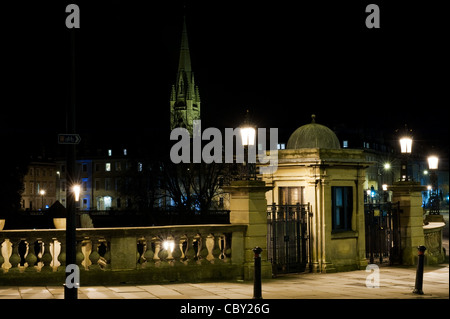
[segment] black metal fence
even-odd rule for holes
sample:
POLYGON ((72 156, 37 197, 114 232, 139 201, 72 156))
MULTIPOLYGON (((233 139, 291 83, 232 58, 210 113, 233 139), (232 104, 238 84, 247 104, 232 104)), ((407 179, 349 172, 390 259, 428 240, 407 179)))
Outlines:
POLYGON ((365 222, 366 256, 370 261, 370 263, 382 263, 388 260, 390 264, 401 263, 401 246, 400 223, 400 212, 399 203, 385 202, 387 203, 369 204, 365 204, 365 222))
POLYGON ((309 204, 285 205, 278 205, 274 204, 268 206, 267 216, 268 234, 268 258, 272 265, 273 274, 283 273, 302 272, 306 270, 306 267, 309 262, 309 239, 310 237, 309 220, 311 216, 309 204))

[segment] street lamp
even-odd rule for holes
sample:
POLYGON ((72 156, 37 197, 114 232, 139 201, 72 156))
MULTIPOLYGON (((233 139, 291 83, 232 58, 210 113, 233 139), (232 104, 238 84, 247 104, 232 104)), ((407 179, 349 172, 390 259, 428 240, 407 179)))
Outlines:
POLYGON ((44 207, 44 197, 46 193, 46 191, 42 189, 39 191, 39 193, 42 197, 42 203, 41 208, 43 211, 44 207))
POLYGON ((433 155, 432 155, 427 158, 427 159, 430 172, 430 181, 431 185, 430 194, 430 203, 431 201, 430 215, 440 215, 440 202, 438 192, 438 180, 436 171, 438 168, 438 164, 439 160, 437 156, 433 155))
POLYGON ((438 165, 439 159, 437 156, 433 155, 427 158, 430 171, 431 170, 436 170, 438 169, 438 165))
POLYGON ((401 153, 403 153, 410 154, 412 150, 412 138, 407 136, 406 137, 402 137, 400 140, 401 149, 401 153))
POLYGON ((408 156, 411 154, 412 150, 412 138, 409 136, 405 136, 399 139, 402 156, 401 171, 401 180, 404 181, 409 181, 407 163, 408 165, 408 156))
POLYGON ((255 173, 256 151, 255 147, 256 139, 256 130, 249 120, 249 110, 247 110, 245 120, 243 124, 240 128, 240 132, 242 144, 244 147, 244 170, 245 168, 244 179, 255 178, 256 172, 255 173), (249 147, 252 147, 253 152, 252 153, 252 161, 249 160, 249 147))
POLYGON ((256 131, 253 127, 249 126, 245 126, 247 127, 241 127, 240 130, 241 137, 242 141, 242 145, 247 146, 256 144, 255 143, 255 139, 256 131))
POLYGON ((79 201, 79 197, 81 188, 80 185, 76 184, 72 187, 72 191, 74 192, 75 200, 77 202, 79 201))

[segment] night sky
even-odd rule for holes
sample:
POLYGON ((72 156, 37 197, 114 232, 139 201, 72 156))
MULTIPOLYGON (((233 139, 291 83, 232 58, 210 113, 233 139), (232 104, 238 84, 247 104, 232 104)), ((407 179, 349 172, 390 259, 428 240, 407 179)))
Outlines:
POLYGON ((309 3, 289 1, 22 1, 1 5, 2 78, 2 114, 0 118, 0 132, 2 140, 34 152, 45 147, 48 153, 57 150, 56 134, 65 132, 65 113, 70 101, 70 31, 65 26, 66 4, 78 3, 81 15, 81 28, 76 31, 76 84, 77 130, 82 136, 82 143, 100 143, 106 147, 138 141, 148 145, 169 140, 169 105, 170 89, 176 78, 183 14, 186 16, 192 65, 200 92, 203 127, 235 127, 242 123, 246 108, 251 111, 253 121, 260 127, 277 127, 284 142, 296 128, 311 121, 311 114, 315 112, 317 122, 331 127, 368 127, 383 131, 387 139, 393 139, 395 130, 407 125, 412 129, 416 142, 444 149, 448 155, 448 97, 448 81, 444 82, 444 46, 449 38, 443 36, 443 21, 439 16, 443 10, 431 2, 407 1, 316 1, 309 3), (381 12, 381 29, 367 29, 365 25, 365 6, 370 3, 379 4, 381 12))

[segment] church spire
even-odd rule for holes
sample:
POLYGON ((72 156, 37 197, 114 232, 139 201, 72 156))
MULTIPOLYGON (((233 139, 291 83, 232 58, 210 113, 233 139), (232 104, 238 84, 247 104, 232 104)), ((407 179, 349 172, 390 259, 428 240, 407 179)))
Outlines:
POLYGON ((171 129, 178 127, 185 127, 192 135, 193 121, 200 119, 200 99, 198 87, 195 85, 194 74, 191 67, 191 63, 188 39, 186 23, 186 18, 184 15, 183 22, 178 69, 175 83, 172 87, 170 98, 170 123, 171 129))
POLYGON ((178 72, 182 71, 187 72, 192 72, 191 67, 190 54, 189 49, 187 32, 186 23, 186 18, 184 15, 183 21, 183 25, 181 42, 180 53, 179 59, 178 72))

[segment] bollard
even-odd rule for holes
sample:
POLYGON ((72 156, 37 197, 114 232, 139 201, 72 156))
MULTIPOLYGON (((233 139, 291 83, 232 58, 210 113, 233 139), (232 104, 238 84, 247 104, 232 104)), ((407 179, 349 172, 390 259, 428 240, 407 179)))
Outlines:
POLYGON ((260 255, 262 251, 263 250, 259 247, 255 247, 253 250, 254 254, 255 254, 254 259, 254 286, 253 299, 262 299, 261 275, 261 259, 260 255))
POLYGON ((418 257, 419 255, 417 270, 416 275, 415 288, 413 292, 413 293, 421 295, 424 294, 422 290, 423 284, 423 280, 424 260, 424 253, 427 247, 423 246, 419 246, 418 249, 418 257))

